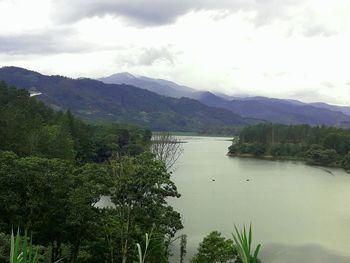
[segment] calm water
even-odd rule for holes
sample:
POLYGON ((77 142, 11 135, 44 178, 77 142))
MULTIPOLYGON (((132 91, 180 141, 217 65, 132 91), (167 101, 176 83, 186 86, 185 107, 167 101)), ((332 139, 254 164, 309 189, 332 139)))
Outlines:
MULTIPOLYGON (((229 238, 235 224, 239 226, 252 222, 254 232, 253 236, 255 241, 262 243, 261 258, 263 262, 294 263, 302 262, 307 263, 333 262, 337 263, 350 262, 350 175, 339 169, 329 169, 333 175, 321 168, 308 166, 301 163, 258 160, 226 157, 227 148, 231 143, 225 138, 199 137, 180 137, 188 143, 183 144, 184 152, 177 164, 177 169, 173 175, 173 179, 182 195, 180 199, 170 200, 170 204, 182 215, 184 226, 182 233, 188 234, 187 248, 188 254, 186 263, 195 252, 200 241, 212 230, 217 230, 229 238)), ((178 248, 176 243, 173 248, 174 254, 172 262, 179 262, 177 258, 178 248)))

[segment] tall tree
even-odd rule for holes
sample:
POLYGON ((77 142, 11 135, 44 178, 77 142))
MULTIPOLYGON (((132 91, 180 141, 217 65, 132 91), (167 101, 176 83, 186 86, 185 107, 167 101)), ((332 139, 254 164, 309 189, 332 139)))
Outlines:
MULTIPOLYGON (((174 236, 177 230, 182 228, 179 213, 175 212, 167 203, 167 198, 180 196, 163 163, 154 159, 152 154, 148 153, 144 153, 135 157, 123 156, 110 161, 109 168, 109 172, 112 180, 111 199, 115 206, 114 211, 114 224, 118 226, 119 238, 118 236, 121 262, 126 263, 134 252, 135 244, 141 241, 144 233, 148 233, 153 229, 158 241, 158 245, 167 246, 166 239, 174 236)), ((165 254, 155 256, 160 261, 162 257, 166 259, 165 254)), ((152 258, 152 253, 151 251, 148 258, 152 258)), ((162 254, 167 250, 161 249, 162 254)))

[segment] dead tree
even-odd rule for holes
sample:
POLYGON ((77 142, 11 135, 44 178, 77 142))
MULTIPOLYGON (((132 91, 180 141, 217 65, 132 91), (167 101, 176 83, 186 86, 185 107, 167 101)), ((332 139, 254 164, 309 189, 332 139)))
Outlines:
POLYGON ((171 170, 183 151, 182 143, 179 139, 179 138, 173 135, 169 132, 156 132, 158 133, 153 133, 151 145, 151 151, 155 156, 156 159, 162 161, 165 165, 168 171, 172 171, 171 170))

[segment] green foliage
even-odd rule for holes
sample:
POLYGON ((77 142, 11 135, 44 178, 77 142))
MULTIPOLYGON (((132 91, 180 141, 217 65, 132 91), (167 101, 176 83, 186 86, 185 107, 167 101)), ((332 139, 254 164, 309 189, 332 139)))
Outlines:
POLYGON ((350 132, 339 132, 341 131, 336 132, 334 131, 326 136, 323 141, 323 147, 326 149, 332 149, 336 151, 337 153, 342 155, 347 154, 350 150, 350 132))
MULTIPOLYGON (((137 243, 143 244, 144 233, 149 233, 154 226, 151 245, 147 249, 147 261, 163 263, 168 261, 170 240, 182 226, 179 213, 166 203, 168 197, 179 197, 176 187, 170 179, 170 175, 162 162, 156 161, 153 155, 148 151, 152 132, 132 125, 118 124, 87 124, 74 117, 70 112, 55 112, 30 97, 26 91, 7 87, 4 83, 0 83, 0 234, 0 257, 6 262, 9 257, 7 250, 9 244, 6 240, 13 225, 18 225, 34 233, 33 242, 38 250, 38 262, 52 263, 60 259, 67 263, 131 262, 138 259, 135 248, 137 243), (102 196, 110 196, 116 208, 102 208, 97 205, 102 196)), ((27 242, 25 237, 20 247, 27 242)))
POLYGON ((221 237, 221 233, 216 231, 212 231, 207 237, 206 236, 200 244, 196 255, 191 259, 191 263, 213 263, 218 262, 223 263, 235 259, 237 256, 237 252, 232 240, 221 237))
POLYGON ((111 158, 113 154, 125 155, 129 155, 134 156, 139 154, 145 151, 149 147, 152 134, 149 130, 145 130, 141 128, 131 125, 123 124, 125 125, 117 124, 106 124, 102 126, 93 126, 94 134, 93 140, 93 144, 95 147, 95 157, 92 159, 96 162, 104 162, 111 158))
POLYGON ((137 247, 139 263, 145 263, 145 261, 149 245, 151 240, 152 235, 152 231, 150 235, 149 236, 147 232, 145 235, 145 247, 143 253, 142 250, 140 243, 137 243, 136 246, 137 247))
POLYGON ((342 161, 342 166, 343 166, 345 170, 349 172, 350 170, 350 153, 349 153, 345 155, 342 161))
POLYGON ((337 152, 333 149, 323 149, 318 145, 311 145, 310 149, 306 152, 308 158, 309 157, 311 159, 312 163, 319 164, 328 165, 332 165, 337 159, 337 152))
POLYGON ((7 151, 12 151, 21 156, 34 156, 52 158, 58 158, 73 161, 80 163, 95 161, 96 162, 103 162, 107 160, 115 153, 121 154, 136 155, 144 151, 148 148, 151 137, 151 132, 131 125, 114 124, 96 125, 89 125, 76 118, 69 112, 55 112, 44 104, 30 97, 28 91, 7 87, 6 83, 0 82, 0 150, 7 151))
POLYGON ((150 261, 166 262, 168 255, 168 251, 169 241, 182 226, 179 213, 175 212, 172 207, 168 205, 166 199, 170 197, 178 197, 180 196, 165 167, 164 163, 154 160, 153 155, 149 153, 146 153, 133 157, 124 156, 111 160, 109 164, 110 188, 110 195, 115 207, 106 211, 108 215, 104 221, 105 231, 108 237, 110 249, 114 251, 110 253, 114 260, 121 260, 134 257, 134 250, 136 243, 139 243, 142 238, 144 233, 149 233, 153 228, 152 246, 152 250, 147 256, 150 261), (112 244, 116 244, 120 249, 116 251, 112 244))
POLYGON ((313 127, 306 125, 290 125, 290 126, 278 124, 260 124, 254 126, 246 127, 241 131, 238 142, 234 142, 229 148, 229 153, 233 155, 248 154, 256 156, 269 155, 280 158, 287 158, 303 160, 311 163, 320 165, 342 167, 349 170, 350 166, 348 164, 347 155, 350 150, 350 130, 346 130, 338 128, 322 126, 313 127))
POLYGON ((287 143, 278 143, 273 145, 272 145, 270 149, 270 154, 273 156, 281 156, 279 157, 286 156, 297 156, 303 152, 303 147, 301 144, 287 143))
POLYGON ((187 235, 181 235, 180 240, 180 263, 184 263, 184 260, 187 253, 186 247, 187 245, 187 235))
POLYGON ((10 263, 38 263, 38 251, 34 252, 33 249, 32 239, 28 242, 27 234, 26 232, 23 238, 22 238, 19 233, 19 229, 15 238, 13 232, 11 235, 11 240, 10 259, 10 263))
POLYGON ((7 262, 7 261, 10 257, 10 252, 11 248, 10 246, 11 236, 7 234, 3 233, 0 233, 0 262, 7 262))
POLYGON ((170 175, 166 170, 164 164, 155 160, 149 152, 134 157, 128 156, 121 156, 106 165, 90 163, 77 167, 71 162, 65 160, 34 157, 20 157, 10 152, 0 152, 0 231, 4 232, 13 225, 22 225, 35 233, 35 242, 49 249, 51 258, 50 262, 63 258, 68 262, 76 262, 85 258, 83 262, 102 262, 108 258, 116 260, 125 258, 135 259, 135 244, 142 241, 143 234, 154 228, 152 235, 152 246, 147 255, 150 261, 166 262, 169 253, 168 249, 170 240, 182 226, 180 216, 171 206, 167 205, 166 199, 170 197, 179 197, 176 187, 170 179, 170 175), (116 207, 112 209, 98 209, 95 205, 102 195, 110 195, 116 207), (66 243, 69 248, 69 253, 64 252, 66 243))
MULTIPOLYGON (((251 154, 255 156, 260 156, 264 154, 266 150, 266 148, 263 144, 259 143, 243 143, 245 144, 241 144, 239 148, 236 147, 235 151, 238 152, 245 154, 251 154)), ((234 150, 234 148, 229 149, 232 150, 234 150)))
POLYGON ((261 246, 262 245, 258 244, 253 254, 252 253, 252 231, 251 226, 250 224, 249 230, 248 234, 244 225, 243 231, 239 231, 235 225, 235 233, 232 234, 234 240, 236 245, 237 250, 239 257, 242 262, 243 263, 257 263, 259 262, 258 258, 258 254, 261 246))
POLYGON ((62 256, 62 243, 71 243, 71 256, 76 257, 81 244, 81 240, 88 238, 89 232, 95 229, 95 222, 100 217, 98 209, 94 206, 101 196, 108 193, 106 182, 106 171, 103 166, 95 164, 87 164, 77 168, 70 162, 58 159, 50 159, 35 157, 29 157, 21 158, 10 152, 0 152, 0 231, 6 231, 13 225, 20 225, 35 232, 35 242, 47 247, 51 246, 51 259, 56 260, 62 256))

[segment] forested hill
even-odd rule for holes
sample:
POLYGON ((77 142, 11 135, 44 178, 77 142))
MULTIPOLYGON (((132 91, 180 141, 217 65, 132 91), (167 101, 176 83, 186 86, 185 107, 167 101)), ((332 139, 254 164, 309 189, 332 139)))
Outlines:
POLYGON ((47 263, 62 262, 68 263, 117 262, 137 262, 136 244, 144 242, 145 233, 152 233, 152 241, 147 252, 148 262, 168 262, 171 241, 174 237, 176 232, 182 228, 181 216, 166 202, 171 198, 181 197, 164 164, 155 158, 149 151, 151 132, 135 126, 115 124, 92 125, 84 123, 69 112, 55 111, 30 96, 27 91, 8 87, 5 83, 0 81, 0 262, 13 262, 12 257, 24 259, 16 262, 43 262, 47 263), (98 205, 102 196, 109 196, 114 208, 98 205), (11 232, 18 227, 18 234, 15 244, 21 245, 10 248, 11 232), (29 232, 32 240, 28 244, 26 236, 19 242, 19 235, 29 232), (33 250, 36 260, 27 260, 33 250))
POLYGON ((211 107, 189 98, 170 98, 162 96, 146 90, 127 85, 106 84, 102 82, 85 78, 75 79, 59 76, 48 76, 21 68, 13 67, 4 67, 0 69, 0 79, 11 85, 29 90, 33 92, 42 92, 36 98, 56 109, 69 110, 76 115, 85 119, 92 120, 126 122, 142 125, 154 130, 193 131, 199 131, 208 127, 238 125, 245 124, 245 120, 241 117, 228 110, 211 107))
POLYGON ((229 154, 233 156, 250 156, 274 158, 303 160, 313 164, 328 166, 342 167, 350 172, 350 130, 347 130, 333 127, 319 126, 312 127, 308 125, 292 125, 268 124, 260 124, 258 125, 245 127, 240 133, 238 141, 236 140, 229 149, 229 154))
POLYGON ((128 125, 109 124, 103 125, 89 125, 76 118, 69 112, 65 112, 55 111, 35 99, 30 97, 28 91, 7 87, 5 83, 0 82, 0 151, 11 151, 21 156, 33 156, 53 158, 59 158, 71 161, 82 162, 102 162, 106 160, 110 157, 112 152, 117 152, 121 154, 127 153, 133 155, 142 152, 147 147, 151 137, 151 132, 140 128, 128 125))

